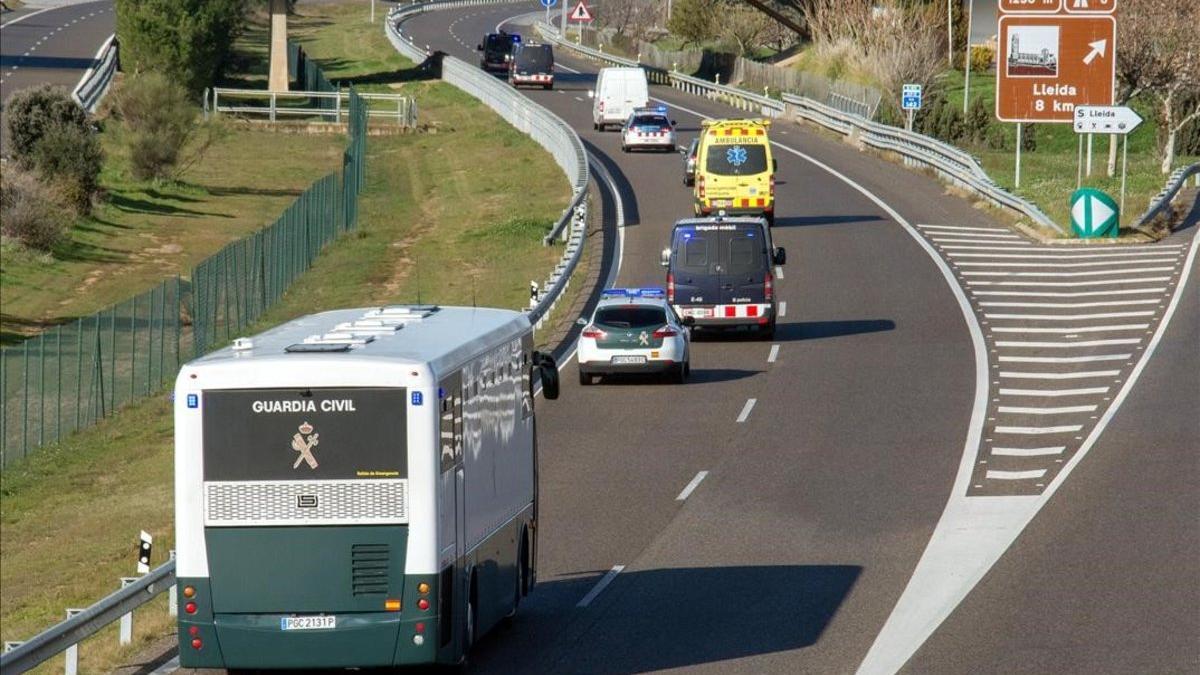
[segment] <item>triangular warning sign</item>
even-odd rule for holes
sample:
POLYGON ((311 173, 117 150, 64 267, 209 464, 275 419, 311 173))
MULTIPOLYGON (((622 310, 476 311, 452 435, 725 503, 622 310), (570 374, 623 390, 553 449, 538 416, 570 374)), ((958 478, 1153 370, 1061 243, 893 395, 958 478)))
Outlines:
POLYGON ((576 5, 569 18, 573 21, 584 22, 591 22, 593 18, 588 8, 584 2, 580 0, 580 2, 576 5))

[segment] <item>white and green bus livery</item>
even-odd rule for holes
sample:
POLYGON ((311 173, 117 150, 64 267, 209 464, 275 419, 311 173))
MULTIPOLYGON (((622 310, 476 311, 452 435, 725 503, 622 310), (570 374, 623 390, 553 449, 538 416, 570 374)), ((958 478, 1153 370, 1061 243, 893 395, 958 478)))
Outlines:
POLYGON ((175 386, 175 475, 180 654, 181 667, 242 669, 359 667, 461 662, 475 639, 515 610, 536 579, 537 527, 537 449, 534 410, 535 385, 541 384, 546 398, 557 398, 558 376, 553 360, 534 351, 532 328, 524 314, 507 310, 424 305, 339 310, 302 317, 183 366, 175 386))

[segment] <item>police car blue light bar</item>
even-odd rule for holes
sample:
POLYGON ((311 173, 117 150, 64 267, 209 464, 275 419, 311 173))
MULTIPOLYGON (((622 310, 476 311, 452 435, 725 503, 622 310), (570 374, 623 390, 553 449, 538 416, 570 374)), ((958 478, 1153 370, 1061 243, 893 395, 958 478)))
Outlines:
POLYGON ((662 298, 666 296, 664 288, 652 287, 650 288, 611 288, 602 290, 602 298, 626 297, 631 298, 641 297, 646 298, 662 298))

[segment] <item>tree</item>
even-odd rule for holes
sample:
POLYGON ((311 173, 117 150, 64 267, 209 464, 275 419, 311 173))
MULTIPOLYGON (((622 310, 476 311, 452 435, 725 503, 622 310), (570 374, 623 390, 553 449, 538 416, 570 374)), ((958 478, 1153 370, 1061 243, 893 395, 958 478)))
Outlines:
POLYGON ((24 161, 32 156, 34 148, 49 128, 59 124, 81 127, 88 127, 88 115, 74 100, 64 88, 50 85, 42 86, 17 91, 6 106, 5 121, 9 130, 13 156, 19 161, 24 161))
POLYGON ((671 18, 668 23, 668 29, 675 35, 692 44, 700 44, 715 39, 717 35, 717 21, 719 0, 674 0, 671 18))
POLYGON ((183 85, 192 96, 197 96, 218 78, 227 59, 233 42, 244 28, 246 0, 117 0, 117 33, 120 37, 122 67, 129 72, 156 71, 183 85))
MULTIPOLYGON (((1172 0, 1123 0, 1118 26, 1116 71, 1118 84, 1116 99, 1121 105, 1143 93, 1155 101, 1159 126, 1161 154, 1161 172, 1169 173, 1174 157, 1177 138, 1184 127, 1200 118, 1200 42, 1196 37, 1196 26, 1200 24, 1200 7, 1197 3, 1172 0)), ((1115 143, 1110 143, 1110 168, 1115 166, 1115 143)))
POLYGON ((720 38, 736 47, 739 56, 751 56, 772 25, 776 23, 772 18, 747 4, 733 0, 726 0, 720 4, 718 27, 718 34, 720 38))
POLYGON ((182 151, 197 129, 195 122, 197 114, 181 85, 158 73, 143 73, 125 79, 115 93, 113 111, 125 126, 124 140, 128 148, 132 172, 139 180, 171 178, 180 162, 182 151))

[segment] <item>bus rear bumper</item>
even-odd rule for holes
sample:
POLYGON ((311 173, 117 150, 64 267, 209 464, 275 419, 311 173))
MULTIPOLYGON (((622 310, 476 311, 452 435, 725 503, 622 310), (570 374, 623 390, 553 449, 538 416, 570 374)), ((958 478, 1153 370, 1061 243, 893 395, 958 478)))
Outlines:
POLYGON ((405 618, 394 612, 344 614, 337 616, 337 627, 333 629, 301 630, 281 630, 282 614, 217 614, 212 623, 195 622, 201 635, 215 635, 215 640, 206 641, 200 649, 193 648, 189 631, 191 622, 181 621, 180 666, 187 668, 332 668, 352 664, 363 667, 435 662, 437 658, 436 619, 431 617, 405 618), (416 645, 413 639, 418 621, 425 625, 422 644, 416 645))

